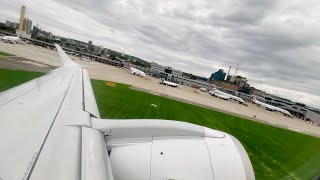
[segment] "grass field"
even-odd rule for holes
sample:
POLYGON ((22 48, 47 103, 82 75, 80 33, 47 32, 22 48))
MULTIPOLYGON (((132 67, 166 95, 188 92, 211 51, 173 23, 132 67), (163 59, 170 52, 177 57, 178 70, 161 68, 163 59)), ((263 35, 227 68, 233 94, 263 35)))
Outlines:
POLYGON ((93 87, 100 113, 102 118, 150 118, 167 119, 184 121, 223 131, 231 134, 240 140, 249 154, 255 173, 257 179, 311 179, 315 176, 320 173, 320 139, 295 132, 255 122, 238 117, 207 109, 193 105, 146 93, 130 89, 127 85, 119 84, 115 87, 106 86, 104 81, 92 80, 93 87), (151 106, 151 104, 157 104, 156 108, 151 106))
POLYGON ((13 56, 15 55, 4 52, 0 51, 0 57, 3 56, 13 56))
MULTIPOLYGON (((311 179, 318 174, 320 174, 320 139, 288 130, 278 128, 222 113, 166 98, 130 89, 127 85, 119 84, 115 87, 106 86, 104 81, 92 80, 92 84, 101 116, 103 118, 122 118, 126 119, 133 118, 152 118, 176 120, 189 122, 229 133, 239 139, 246 149, 250 157, 255 173, 257 179, 311 179), (151 104, 157 104, 156 108, 151 106, 151 104)), ((7 89, 34 78, 43 75, 39 73, 24 71, 19 71, 0 69, 0 91, 7 89)))
POLYGON ((12 70, 4 69, 0 69, 0 92, 4 91, 18 85, 33 79, 39 77, 43 75, 43 73, 37 72, 33 72, 18 70, 12 70))

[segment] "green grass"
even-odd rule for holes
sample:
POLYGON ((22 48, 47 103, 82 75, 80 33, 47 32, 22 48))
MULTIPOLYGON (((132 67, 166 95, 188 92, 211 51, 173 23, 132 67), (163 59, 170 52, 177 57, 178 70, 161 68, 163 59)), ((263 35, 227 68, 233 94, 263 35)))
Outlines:
POLYGON ((0 57, 5 56, 15 56, 15 55, 4 52, 0 51, 0 57))
POLYGON ((306 135, 291 131, 259 123, 231 115, 207 109, 147 93, 130 89, 127 85, 119 84, 115 87, 110 87, 105 85, 104 81, 92 80, 93 87, 100 113, 102 118, 125 118, 123 119, 138 118, 146 119, 150 118, 178 120, 192 123, 223 131, 233 135, 243 144, 250 157, 255 173, 256 179, 311 179, 315 176, 320 173, 320 139, 306 135), (156 108, 151 106, 151 104, 157 104, 156 108))
POLYGON ((0 92, 4 91, 11 88, 28 81, 41 76, 43 75, 43 73, 37 72, 24 71, 20 70, 16 70, 0 69, 0 92))
MULTIPOLYGON (((92 80, 93 87, 100 113, 102 118, 122 118, 126 119, 133 118, 152 118, 178 120, 192 123, 223 131, 231 134, 241 141, 248 153, 252 162, 255 173, 257 179, 311 179, 315 176, 320 173, 320 139, 295 132, 255 122, 238 117, 215 111, 203 108, 193 105, 146 93, 130 89, 127 85, 119 84, 115 87, 105 86, 104 81, 92 80), (151 104, 157 104, 156 108, 152 107, 151 104)), ((14 70, 0 69, 0 92, 42 75, 42 73, 14 70)))

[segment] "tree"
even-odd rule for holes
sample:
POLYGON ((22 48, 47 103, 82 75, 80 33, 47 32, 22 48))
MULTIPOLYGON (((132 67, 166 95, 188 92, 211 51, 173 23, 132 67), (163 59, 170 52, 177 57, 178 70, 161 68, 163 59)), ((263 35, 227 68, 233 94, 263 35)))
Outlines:
POLYGON ((116 58, 115 54, 111 53, 109 57, 111 60, 115 60, 116 58))

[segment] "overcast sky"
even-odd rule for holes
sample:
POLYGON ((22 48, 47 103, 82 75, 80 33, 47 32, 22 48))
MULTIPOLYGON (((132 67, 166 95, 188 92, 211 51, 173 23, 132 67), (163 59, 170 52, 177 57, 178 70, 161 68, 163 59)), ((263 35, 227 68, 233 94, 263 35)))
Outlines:
POLYGON ((84 41, 93 40, 94 44, 99 45, 142 58, 148 61, 154 61, 184 71, 208 77, 220 68, 226 71, 232 66, 231 75, 238 68, 238 75, 247 77, 251 85, 277 95, 320 108, 320 4, 319 0, 206 0, 201 1, 195 0, 105 0, 0 0, 0 21, 10 20, 18 22, 20 7, 23 3, 27 7, 26 16, 33 20, 33 24, 39 23, 40 27, 55 34, 84 41))

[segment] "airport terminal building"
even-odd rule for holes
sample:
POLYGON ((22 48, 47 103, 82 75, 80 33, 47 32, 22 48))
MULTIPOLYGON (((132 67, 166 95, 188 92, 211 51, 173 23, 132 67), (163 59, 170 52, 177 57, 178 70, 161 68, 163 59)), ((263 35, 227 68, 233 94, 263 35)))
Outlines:
POLYGON ((271 96, 272 95, 268 96, 257 96, 258 100, 271 105, 284 109, 288 111, 293 115, 300 119, 307 121, 310 121, 316 124, 320 125, 320 112, 318 112, 302 104, 293 102, 289 100, 277 97, 271 96))
POLYGON ((183 72, 179 70, 176 70, 170 67, 166 66, 162 66, 154 62, 151 62, 150 74, 155 77, 161 78, 165 78, 166 80, 174 82, 180 84, 193 87, 200 88, 205 88, 209 89, 211 88, 211 84, 205 81, 198 80, 194 80, 183 76, 183 72))

